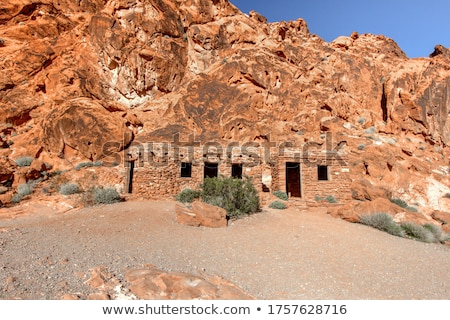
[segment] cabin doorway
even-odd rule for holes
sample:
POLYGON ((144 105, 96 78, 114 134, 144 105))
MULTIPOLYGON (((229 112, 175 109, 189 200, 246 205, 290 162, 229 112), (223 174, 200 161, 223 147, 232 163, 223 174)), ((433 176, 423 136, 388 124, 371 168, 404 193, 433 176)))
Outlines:
POLYGON ((302 195, 301 190, 301 176, 300 163, 296 162, 287 162, 286 165, 286 193, 291 197, 299 197, 299 199, 302 195))

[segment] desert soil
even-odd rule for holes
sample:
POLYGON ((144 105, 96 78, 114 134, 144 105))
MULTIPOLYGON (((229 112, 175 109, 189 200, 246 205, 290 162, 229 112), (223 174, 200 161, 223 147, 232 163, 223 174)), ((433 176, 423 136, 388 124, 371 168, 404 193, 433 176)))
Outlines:
POLYGON ((293 208, 281 211, 266 208, 260 213, 231 223, 227 228, 215 229, 190 227, 176 224, 174 201, 130 201, 119 204, 74 210, 64 213, 56 213, 47 208, 30 206, 27 214, 17 215, 4 209, 0 213, 0 299, 59 299, 66 293, 89 293, 90 288, 84 284, 91 268, 105 265, 118 279, 122 279, 126 269, 152 264, 165 271, 180 271, 196 274, 200 271, 227 279, 258 299, 450 299, 450 248, 440 244, 427 244, 392 236, 359 224, 353 224, 328 216, 323 208, 304 210, 293 208))

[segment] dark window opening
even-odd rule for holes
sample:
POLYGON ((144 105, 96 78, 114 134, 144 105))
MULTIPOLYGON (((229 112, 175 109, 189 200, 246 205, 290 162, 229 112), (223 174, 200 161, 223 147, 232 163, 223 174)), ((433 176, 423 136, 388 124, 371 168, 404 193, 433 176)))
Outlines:
POLYGON ((181 165, 181 177, 187 178, 191 178, 192 176, 192 163, 184 162, 182 162, 181 165))
POLYGON ((328 167, 329 166, 325 166, 319 165, 318 168, 318 180, 321 181, 327 181, 329 180, 328 167))
POLYGON ((287 194, 291 197, 301 197, 301 180, 300 163, 288 162, 286 164, 286 190, 287 194))
POLYGON ((210 178, 217 177, 218 175, 218 164, 216 163, 205 163, 204 168, 204 178, 208 177, 210 178))
POLYGON ((232 176, 233 178, 242 179, 243 169, 243 165, 241 164, 232 164, 232 176))

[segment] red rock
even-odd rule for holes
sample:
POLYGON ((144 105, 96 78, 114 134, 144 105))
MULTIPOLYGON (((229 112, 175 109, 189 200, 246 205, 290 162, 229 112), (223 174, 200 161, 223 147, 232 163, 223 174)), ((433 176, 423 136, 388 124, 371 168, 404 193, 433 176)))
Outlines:
POLYGON ((441 226, 443 231, 449 233, 450 233, 450 213, 446 212, 438 211, 434 211, 431 215, 433 219, 434 219, 442 224, 441 226))
POLYGON ((226 210, 222 208, 205 203, 198 201, 194 201, 192 204, 192 208, 195 215, 201 226, 209 227, 214 228, 226 227, 227 225, 226 210))
POLYGON ((177 204, 175 208, 178 223, 196 227, 201 226, 213 228, 227 227, 227 223, 226 210, 215 206, 198 201, 194 201, 189 207, 181 204, 177 204))
MULTIPOLYGON (((407 191, 411 199, 423 199, 429 210, 435 210, 433 200, 425 190, 429 184, 428 177, 448 165, 450 137, 447 93, 450 86, 450 65, 447 48, 437 45, 430 58, 409 59, 393 40, 381 35, 362 34, 340 37, 330 43, 310 34, 305 20, 271 23, 255 12, 246 16, 226 0, 211 1, 197 0, 188 1, 150 0, 138 3, 121 0, 106 2, 102 0, 84 1, 66 0, 54 1, 11 0, 0 3, 0 124, 9 124, 0 128, 0 159, 28 154, 65 169, 75 162, 103 159, 105 143, 113 142, 113 152, 117 153, 133 140, 172 141, 174 134, 195 135, 196 141, 230 143, 256 141, 270 132, 270 140, 279 143, 290 141, 301 146, 308 142, 326 143, 320 134, 332 132, 334 145, 344 142, 357 199, 373 199, 384 193, 407 191), (369 180, 372 186, 355 186, 362 179, 369 180)), ((0 163, 0 184, 12 177, 11 168, 0 163)), ((442 174, 438 181, 449 186, 449 176, 442 174)))
POLYGON ((196 217, 192 209, 185 205, 177 203, 175 207, 176 218, 178 223, 186 225, 191 226, 197 227, 200 226, 200 223, 196 217))
POLYGON ((390 215, 398 222, 410 221, 419 224, 431 222, 429 218, 420 213, 412 212, 398 206, 387 199, 383 198, 378 198, 372 201, 356 201, 337 207, 328 207, 328 214, 333 216, 351 222, 359 222, 359 217, 363 215, 368 215, 378 213, 385 213, 390 215))
POLYGON ((131 269, 126 272, 125 278, 130 284, 129 289, 138 299, 163 300, 169 299, 172 300, 189 300, 198 299, 207 300, 228 299, 232 300, 253 299, 252 297, 233 284, 219 277, 215 277, 206 275, 200 276, 196 276, 184 273, 166 273, 152 266, 141 269, 131 269))

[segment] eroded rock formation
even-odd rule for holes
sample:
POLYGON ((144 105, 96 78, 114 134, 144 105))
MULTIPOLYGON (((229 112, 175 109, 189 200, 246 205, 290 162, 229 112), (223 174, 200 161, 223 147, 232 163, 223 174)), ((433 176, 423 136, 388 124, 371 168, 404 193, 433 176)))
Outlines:
POLYGON ((0 4, 0 76, 1 184, 11 184, 11 175, 15 170, 13 160, 26 155, 67 167, 82 161, 102 159, 106 142, 114 140, 118 152, 135 138, 146 137, 170 142, 175 133, 191 135, 202 141, 263 141, 270 135, 271 141, 281 142, 290 141, 299 145, 309 142, 324 144, 324 133, 331 132, 335 143, 345 142, 351 164, 356 200, 367 200, 377 194, 397 196, 434 210, 450 211, 440 198, 449 191, 449 159, 450 65, 447 48, 438 45, 429 58, 409 59, 393 40, 380 35, 354 33, 328 43, 309 32, 304 20, 270 23, 255 11, 246 16, 226 0, 100 0, 92 1, 62 0, 11 0, 0 4), (370 184, 378 188, 376 192, 364 191, 370 184))

